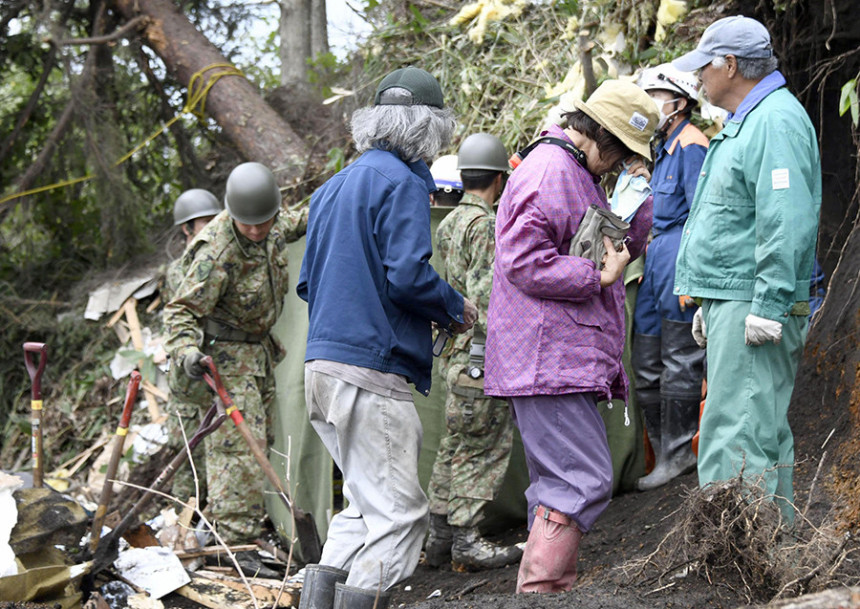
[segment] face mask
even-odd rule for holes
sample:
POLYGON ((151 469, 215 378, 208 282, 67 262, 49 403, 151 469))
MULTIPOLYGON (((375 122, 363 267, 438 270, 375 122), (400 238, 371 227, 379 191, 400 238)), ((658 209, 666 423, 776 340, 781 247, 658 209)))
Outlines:
POLYGON ((659 115, 659 119, 657 129, 659 131, 663 129, 670 118, 671 118, 681 110, 676 110, 668 115, 663 112, 663 109, 667 103, 674 103, 680 100, 680 98, 675 98, 673 99, 664 101, 660 106, 659 115))

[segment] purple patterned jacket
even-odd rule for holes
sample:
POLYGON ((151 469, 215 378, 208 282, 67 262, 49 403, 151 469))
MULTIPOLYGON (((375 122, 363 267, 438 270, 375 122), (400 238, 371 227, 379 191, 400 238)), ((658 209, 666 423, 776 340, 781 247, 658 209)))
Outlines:
MULTIPOLYGON (((492 292, 489 304, 485 370, 485 393, 495 396, 522 396, 596 392, 603 398, 627 399, 627 381, 621 361, 624 339, 624 285, 620 279, 609 288, 600 288, 600 274, 591 260, 568 255, 571 240, 591 203, 608 209, 606 195, 598 181, 563 149, 552 144, 541 144, 530 153, 509 179, 500 202, 496 225, 496 250, 492 292)), ((639 208, 628 235, 631 260, 643 254, 652 219, 652 202, 650 198, 639 208)), ((546 134, 567 139, 561 128, 553 127, 546 134)))

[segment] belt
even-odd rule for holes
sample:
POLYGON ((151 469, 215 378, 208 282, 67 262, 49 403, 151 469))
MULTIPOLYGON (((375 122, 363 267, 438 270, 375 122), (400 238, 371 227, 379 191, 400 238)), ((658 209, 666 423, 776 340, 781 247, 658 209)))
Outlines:
POLYGON ((552 521, 565 526, 570 526, 572 522, 571 518, 561 513, 539 504, 535 510, 535 517, 552 521))
POLYGON ((205 342, 209 343, 217 341, 255 343, 261 343, 268 336, 268 332, 255 334, 243 331, 216 320, 207 318, 203 322, 203 329, 205 336, 205 342))

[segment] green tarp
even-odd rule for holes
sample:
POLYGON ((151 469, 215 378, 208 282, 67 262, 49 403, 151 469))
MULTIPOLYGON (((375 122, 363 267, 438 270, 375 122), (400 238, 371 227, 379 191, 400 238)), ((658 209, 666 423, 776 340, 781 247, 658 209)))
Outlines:
MULTIPOLYGON (((283 314, 273 331, 287 348, 287 358, 276 368, 277 396, 273 425, 275 440, 271 456, 274 467, 283 475, 289 459, 289 486, 296 504, 314 515, 321 537, 324 541, 333 506, 332 461, 309 422, 304 402, 303 367, 308 323, 306 303, 297 297, 295 290, 305 246, 304 239, 290 245, 289 256, 291 276, 283 314)), ((510 466, 500 495, 488 511, 486 527, 490 529, 525 522, 526 504, 524 493, 528 481, 521 441, 516 433, 510 466)), ((424 437, 419 464, 419 476, 426 490, 440 437, 444 430, 444 384, 434 367, 432 390, 427 398, 415 392, 415 404, 423 425, 424 437)), ((269 515, 282 537, 289 538, 291 529, 289 513, 275 495, 268 495, 266 501, 269 515)), ((433 235, 439 223, 452 208, 433 207, 430 212, 433 235)), ((431 263, 438 271, 442 268, 434 253, 431 263)), ((350 294, 343 294, 344 299, 350 298, 350 294)))

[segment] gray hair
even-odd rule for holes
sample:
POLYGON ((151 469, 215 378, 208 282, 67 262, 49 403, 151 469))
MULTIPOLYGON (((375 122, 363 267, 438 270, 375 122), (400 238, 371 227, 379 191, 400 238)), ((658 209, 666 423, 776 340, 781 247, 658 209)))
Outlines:
MULTIPOLYGON (((735 56, 737 61, 738 71, 743 78, 751 80, 760 80, 778 69, 778 59, 774 56, 763 58, 747 58, 735 56)), ((712 61, 713 67, 722 67, 725 63, 725 57, 717 57, 712 61)))
POLYGON ((404 161, 410 162, 420 159, 428 160, 436 157, 440 151, 448 146, 456 124, 451 111, 425 105, 378 105, 358 109, 353 113, 351 121, 351 132, 359 154, 374 148, 398 153, 404 161))

